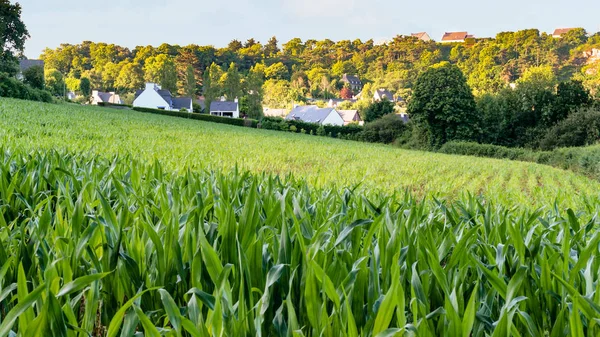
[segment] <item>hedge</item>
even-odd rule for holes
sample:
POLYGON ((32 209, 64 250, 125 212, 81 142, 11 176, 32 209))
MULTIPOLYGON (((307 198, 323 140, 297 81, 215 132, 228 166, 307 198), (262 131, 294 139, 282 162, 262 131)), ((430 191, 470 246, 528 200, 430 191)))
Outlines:
POLYGON ((5 74, 0 73, 0 97, 7 97, 19 99, 38 101, 52 103, 53 101, 52 95, 47 91, 34 88, 16 79, 5 74))
POLYGON ((194 113, 175 111, 164 110, 147 108, 137 107, 133 107, 133 110, 141 112, 158 114, 162 115, 192 119, 205 121, 224 124, 234 125, 235 126, 250 127, 257 128, 259 123, 258 120, 250 119, 232 118, 216 116, 205 114, 194 113))
POLYGON ((285 131, 290 131, 298 133, 303 132, 307 134, 312 134, 316 135, 320 127, 323 127, 325 134, 335 138, 346 138, 354 136, 357 137, 363 130, 362 126, 351 124, 346 126, 324 125, 313 123, 309 123, 297 120, 286 120, 280 117, 264 117, 261 121, 261 127, 265 129, 285 131))
POLYGON ((118 104, 106 102, 100 102, 99 101, 98 106, 105 107, 125 108, 130 108, 134 107, 132 105, 122 104, 118 104))
POLYGON ((600 180, 600 145, 583 147, 560 148, 550 151, 537 151, 529 149, 517 148, 511 148, 500 146, 467 142, 448 142, 440 148, 439 152, 448 154, 465 155, 532 162, 551 166, 562 169, 569 170, 589 176, 600 180))

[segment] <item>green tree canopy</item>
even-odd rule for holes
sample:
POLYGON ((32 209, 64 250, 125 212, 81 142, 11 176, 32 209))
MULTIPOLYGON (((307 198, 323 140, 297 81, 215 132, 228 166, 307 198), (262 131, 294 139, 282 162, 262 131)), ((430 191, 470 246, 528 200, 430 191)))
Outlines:
POLYGON ((413 90, 413 95, 408 107, 408 112, 412 120, 426 131, 430 146, 436 148, 451 140, 476 140, 479 135, 480 118, 477 113, 475 101, 471 89, 467 84, 465 77, 458 67, 447 63, 442 63, 430 68, 418 77, 416 84, 413 90))
POLYGON ((24 71, 23 74, 24 82, 35 88, 40 89, 44 89, 45 85, 44 71, 43 67, 39 66, 32 66, 24 71))
POLYGON ((10 75, 16 74, 17 70, 17 60, 14 54, 23 52, 26 39, 30 37, 27 29, 21 18, 21 7, 19 3, 11 4, 9 0, 0 0, 0 73, 4 72, 10 75))

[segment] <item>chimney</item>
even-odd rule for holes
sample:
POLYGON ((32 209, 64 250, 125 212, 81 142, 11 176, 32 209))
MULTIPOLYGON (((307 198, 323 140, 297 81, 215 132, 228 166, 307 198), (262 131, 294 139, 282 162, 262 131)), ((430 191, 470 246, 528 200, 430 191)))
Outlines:
POLYGON ((221 97, 220 101, 223 102, 227 101, 226 100, 225 96, 221 96, 221 97))
POLYGON ((156 84, 154 83, 146 83, 146 84, 145 88, 147 89, 156 90, 156 84))
POLYGON ((238 103, 238 99, 237 96, 234 100, 235 103, 238 103))
POLYGON ((98 94, 98 90, 93 90, 92 92, 92 96, 97 96, 98 94))

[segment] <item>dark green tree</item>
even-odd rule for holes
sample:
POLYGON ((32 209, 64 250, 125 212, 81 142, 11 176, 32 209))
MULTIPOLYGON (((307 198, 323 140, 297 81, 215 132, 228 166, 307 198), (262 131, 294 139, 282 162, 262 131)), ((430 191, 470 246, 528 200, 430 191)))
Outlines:
POLYGON ((430 145, 434 148, 438 148, 446 142, 454 140, 463 140, 470 141, 477 140, 480 133, 480 119, 477 113, 475 99, 465 77, 457 66, 444 62, 430 68, 418 77, 414 89, 412 98, 408 106, 408 112, 413 122, 426 130, 430 145))
POLYGON ((42 66, 33 66, 23 71, 23 79, 25 83, 35 88, 40 89, 44 89, 45 85, 44 70, 42 66))
POLYGON ((23 52, 26 39, 30 37, 27 29, 21 18, 21 7, 19 3, 11 4, 9 0, 0 0, 0 73, 6 73, 10 75, 15 75, 18 70, 18 61, 15 55, 23 52))
POLYGON ((89 98, 91 95, 91 81, 86 77, 82 77, 80 80, 80 89, 81 93, 84 97, 89 98))
POLYGON ((226 74, 225 80, 223 84, 224 93, 228 100, 233 100, 241 96, 241 78, 235 63, 231 63, 228 70, 226 74))
POLYGON ((191 65, 188 65, 187 69, 185 86, 184 90, 184 94, 188 97, 194 98, 196 95, 196 81, 194 69, 191 65))
POLYGON ((386 115, 394 112, 394 105, 391 101, 387 100, 383 100, 381 101, 375 102, 370 105, 365 109, 364 114, 364 119, 366 123, 371 122, 376 120, 386 115))

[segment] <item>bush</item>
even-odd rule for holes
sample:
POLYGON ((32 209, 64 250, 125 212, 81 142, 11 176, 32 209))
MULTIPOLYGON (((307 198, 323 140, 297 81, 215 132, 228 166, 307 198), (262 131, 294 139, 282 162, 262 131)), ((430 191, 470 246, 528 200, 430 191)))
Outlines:
POLYGON ((118 104, 106 102, 100 102, 99 101, 98 106, 105 107, 117 107, 128 108, 132 108, 132 105, 122 104, 118 104))
POLYGON ((290 125, 290 131, 296 133, 297 131, 297 130, 296 126, 292 125, 291 127, 290 125))
POLYGON ((405 132, 407 128, 405 123, 400 116, 393 114, 389 114, 375 121, 365 125, 362 137, 364 141, 376 143, 385 143, 387 144, 392 143, 405 132))
POLYGON ((540 147, 544 150, 551 150, 560 147, 574 147, 591 145, 597 143, 600 139, 600 110, 588 109, 582 109, 572 114, 566 119, 560 122, 552 128, 548 130, 545 136, 540 143, 540 147))
POLYGON ((8 97, 27 100, 39 101, 49 103, 53 102, 52 95, 48 91, 44 90, 36 89, 14 78, 10 77, 5 74, 0 74, 0 97, 8 97))
POLYGON ((163 115, 192 119, 205 121, 245 127, 244 126, 255 128, 259 125, 257 120, 250 119, 230 118, 226 117, 214 116, 206 114, 201 114, 185 112, 164 110, 147 108, 138 107, 134 107, 133 110, 141 112, 151 113, 163 115))
POLYGON ((316 133, 317 136, 325 136, 326 134, 326 133, 325 129, 323 125, 320 125, 317 130, 316 133))

